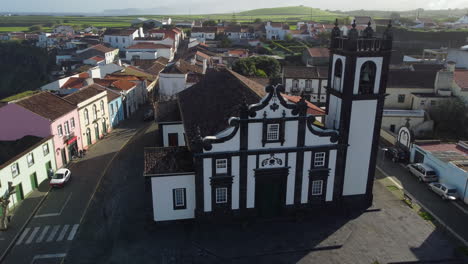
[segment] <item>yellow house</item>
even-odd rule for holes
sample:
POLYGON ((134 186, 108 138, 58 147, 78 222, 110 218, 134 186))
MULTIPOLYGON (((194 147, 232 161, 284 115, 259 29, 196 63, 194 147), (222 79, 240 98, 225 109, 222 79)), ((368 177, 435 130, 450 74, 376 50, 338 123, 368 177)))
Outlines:
POLYGON ((110 126, 110 122, 108 108, 107 90, 103 87, 97 84, 93 84, 79 90, 78 91, 63 98, 76 105, 78 109, 79 121, 81 128, 82 136, 81 136, 83 148, 86 149, 108 133, 110 126))

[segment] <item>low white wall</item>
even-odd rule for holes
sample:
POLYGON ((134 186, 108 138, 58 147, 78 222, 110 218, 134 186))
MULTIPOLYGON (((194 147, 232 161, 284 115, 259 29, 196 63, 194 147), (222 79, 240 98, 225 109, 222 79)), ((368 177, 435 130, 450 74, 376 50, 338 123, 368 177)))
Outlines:
POLYGON ((168 148, 169 144, 169 139, 168 134, 171 133, 177 133, 178 135, 178 146, 185 146, 184 129, 183 124, 161 124, 162 128, 163 138, 163 146, 168 148))

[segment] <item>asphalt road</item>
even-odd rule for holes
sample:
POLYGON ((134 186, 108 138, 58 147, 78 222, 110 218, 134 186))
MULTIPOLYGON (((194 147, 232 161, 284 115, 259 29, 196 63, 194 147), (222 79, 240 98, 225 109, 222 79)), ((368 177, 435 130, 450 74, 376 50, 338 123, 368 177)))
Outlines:
POLYGON ((59 263, 66 255, 80 227, 80 223, 98 184, 107 167, 113 162, 115 156, 128 141, 142 128, 149 125, 141 121, 141 110, 132 119, 126 120, 110 134, 90 148, 86 156, 82 159, 75 162, 69 167, 72 173, 71 181, 61 189, 53 189, 18 239, 15 245, 5 259, 4 263, 12 263, 16 264, 27 263, 59 263))
POLYGON ((446 225, 450 228, 464 240, 468 242, 468 230, 467 226, 468 220, 468 206, 460 201, 445 201, 433 192, 428 189, 426 183, 421 183, 411 174, 407 170, 402 164, 396 164, 387 159, 383 159, 380 150, 378 161, 378 167, 384 174, 384 176, 389 177, 393 180, 408 193, 412 195, 418 202, 429 210, 438 218, 443 221, 442 226, 446 225))

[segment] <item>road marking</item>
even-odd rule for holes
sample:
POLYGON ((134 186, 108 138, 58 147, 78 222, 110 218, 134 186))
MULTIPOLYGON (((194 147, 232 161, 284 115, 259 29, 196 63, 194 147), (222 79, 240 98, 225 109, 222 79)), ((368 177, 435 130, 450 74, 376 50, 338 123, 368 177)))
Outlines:
POLYGON ((28 233, 30 229, 31 228, 26 228, 23 232, 19 239, 18 240, 16 244, 16 245, 20 245, 28 233))
POLYGON ((80 224, 75 224, 72 228, 72 230, 71 230, 67 239, 68 240, 73 240, 74 237, 78 229, 79 225, 80 224))
POLYGON ((36 261, 34 260, 41 259, 58 258, 64 258, 66 255, 66 253, 59 253, 55 254, 47 254, 39 255, 35 255, 32 260, 31 263, 32 264, 36 261))
POLYGON ((36 243, 38 243, 42 242, 42 241, 50 227, 49 225, 48 225, 44 227, 40 235, 36 241, 36 243))
POLYGON ((398 188, 403 190, 404 189, 403 186, 394 179, 393 180, 393 176, 388 175, 387 173, 382 170, 384 169, 382 169, 378 166, 376 166, 379 171, 386 177, 394 183, 398 188))
POLYGON ((72 195, 72 193, 70 193, 67 198, 61 209, 58 213, 52 213, 37 215, 34 216, 34 218, 39 218, 46 217, 57 216, 61 215, 64 209, 68 203, 72 195))
POLYGON ((25 243, 26 244, 30 244, 33 240, 38 231, 39 231, 40 227, 35 227, 32 232, 31 234, 25 243))
POLYGON ((55 236, 60 226, 59 225, 55 225, 53 228, 51 233, 47 239, 46 242, 51 242, 55 236))
POLYGON ((451 203, 460 209, 460 210, 466 214, 468 214, 468 211, 459 204, 457 204, 459 203, 455 201, 451 203))
POLYGON ((69 226, 68 224, 64 226, 56 241, 62 241, 64 238, 67 231, 68 231, 69 226))

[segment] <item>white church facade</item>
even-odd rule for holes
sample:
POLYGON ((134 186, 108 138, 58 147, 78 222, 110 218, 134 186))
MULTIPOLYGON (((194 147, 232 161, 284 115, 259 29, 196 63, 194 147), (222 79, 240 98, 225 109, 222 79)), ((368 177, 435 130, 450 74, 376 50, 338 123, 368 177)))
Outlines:
POLYGON ((164 147, 145 149, 145 177, 152 189, 153 214, 155 222, 189 219, 233 218, 242 216, 268 218, 307 213, 318 208, 368 208, 372 202, 372 191, 378 142, 392 42, 390 30, 386 31, 383 38, 372 38, 373 30, 369 29, 360 36, 351 29, 347 37, 341 37, 337 25, 332 33, 329 82, 331 86, 327 90, 327 116, 323 124, 316 121, 314 115, 308 111, 308 103, 303 99, 293 104, 283 99, 284 88, 280 85, 259 86, 246 78, 227 70, 209 74, 199 83, 179 93, 177 101, 165 110, 155 113, 160 115, 159 123, 164 147))

